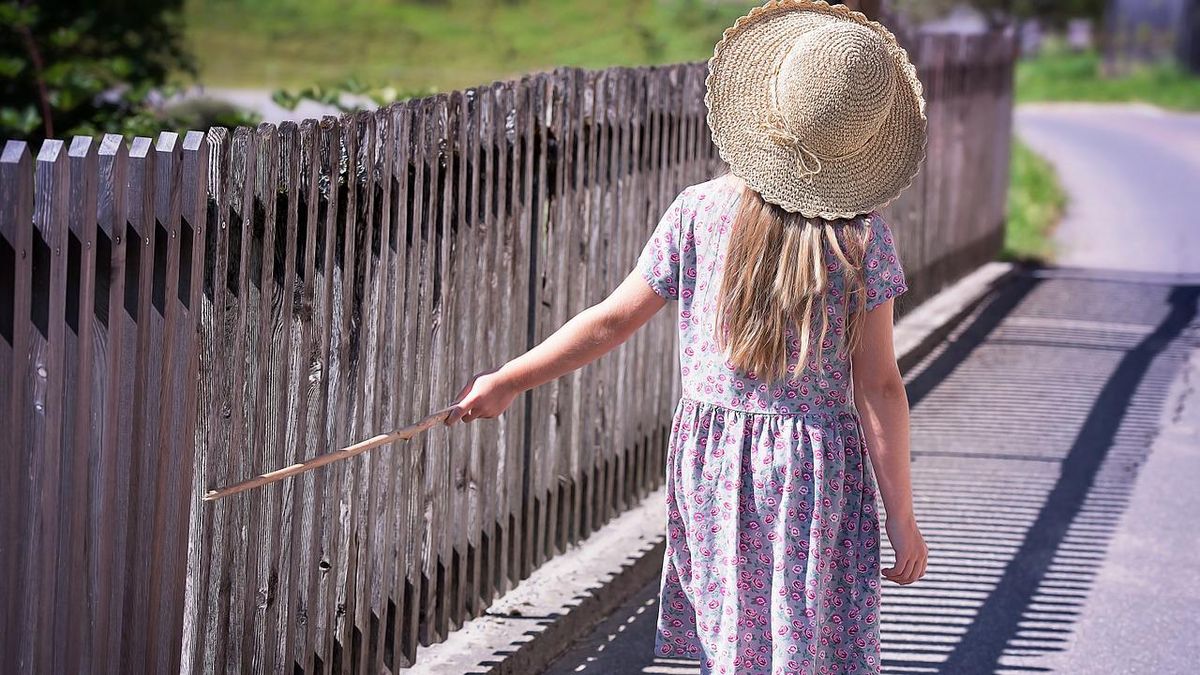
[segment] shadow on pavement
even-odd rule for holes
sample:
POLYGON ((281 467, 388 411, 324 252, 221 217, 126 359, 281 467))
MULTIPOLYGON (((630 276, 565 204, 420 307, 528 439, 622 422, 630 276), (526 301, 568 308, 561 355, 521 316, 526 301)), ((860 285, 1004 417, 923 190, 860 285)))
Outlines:
MULTIPOLYGON (((1108 278, 1079 270, 1028 270, 994 295, 906 376, 912 410, 914 504, 932 553, 925 579, 908 587, 885 583, 882 616, 884 673, 1000 673, 1083 672, 1063 665, 1082 656, 1065 654, 1096 575, 1158 428, 1167 389, 1192 348, 1200 346, 1196 320, 1200 286, 1124 277, 1108 278)), ((654 583, 551 667, 548 673, 698 673, 696 661, 654 658, 653 647, 658 587, 654 583)), ((884 547, 885 566, 893 553, 884 547)))

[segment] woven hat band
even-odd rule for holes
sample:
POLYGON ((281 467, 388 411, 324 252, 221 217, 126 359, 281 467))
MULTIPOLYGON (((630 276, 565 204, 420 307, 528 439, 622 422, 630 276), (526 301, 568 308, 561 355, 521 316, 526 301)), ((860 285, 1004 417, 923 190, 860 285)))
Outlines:
POLYGON ((867 145, 878 132, 890 114, 896 88, 895 63, 884 40, 877 32, 858 24, 832 20, 827 24, 811 31, 797 40, 780 61, 773 85, 772 111, 809 156, 828 160, 847 157, 867 145))

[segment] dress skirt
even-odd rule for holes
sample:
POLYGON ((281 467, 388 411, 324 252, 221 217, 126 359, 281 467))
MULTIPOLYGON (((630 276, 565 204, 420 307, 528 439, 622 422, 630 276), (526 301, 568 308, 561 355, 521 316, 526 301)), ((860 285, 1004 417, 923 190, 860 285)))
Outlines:
POLYGON ((666 480, 668 527, 655 645, 657 656, 699 659, 701 673, 736 674, 880 673, 879 618, 880 590, 880 542, 875 480, 865 451, 860 418, 852 406, 801 413, 750 412, 684 397, 675 408, 667 453, 666 480))

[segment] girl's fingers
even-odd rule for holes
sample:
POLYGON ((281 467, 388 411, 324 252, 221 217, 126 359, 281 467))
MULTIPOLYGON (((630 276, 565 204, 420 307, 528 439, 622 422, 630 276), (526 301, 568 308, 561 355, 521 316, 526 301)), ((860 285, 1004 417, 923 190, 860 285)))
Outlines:
POLYGON ((914 560, 911 558, 907 558, 902 561, 898 560, 893 567, 893 573, 888 577, 893 581, 899 583, 903 583, 912 570, 914 565, 914 560))
POLYGON ((445 421, 445 426, 451 426, 460 420, 466 412, 466 408, 457 404, 452 411, 447 417, 445 421))
POLYGON ((919 570, 921 566, 921 557, 913 557, 911 567, 907 570, 906 583, 911 583, 917 579, 919 570))
POLYGON ((905 562, 904 558, 897 557, 892 566, 883 571, 884 576, 891 580, 895 580, 902 574, 905 562))
POLYGON ((922 568, 923 568, 923 557, 917 557, 913 559, 913 565, 906 578, 905 584, 911 584, 920 578, 922 568))

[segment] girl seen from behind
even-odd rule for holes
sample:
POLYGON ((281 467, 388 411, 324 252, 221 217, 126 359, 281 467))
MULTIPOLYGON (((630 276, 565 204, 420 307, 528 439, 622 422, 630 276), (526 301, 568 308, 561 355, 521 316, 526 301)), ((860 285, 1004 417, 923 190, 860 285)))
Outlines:
POLYGON ((887 29, 856 12, 810 0, 783 0, 756 8, 725 31, 711 58, 705 96, 712 137, 730 173, 683 189, 663 214, 627 278, 604 300, 582 311, 539 345, 496 369, 476 375, 462 390, 447 424, 499 416, 521 392, 580 368, 620 345, 669 302, 676 305, 682 387, 666 451, 667 533, 655 646, 658 655, 698 659, 702 673, 879 673, 880 579, 908 585, 924 575, 928 551, 913 514, 909 473, 908 402, 892 348, 893 302, 908 288, 889 225, 878 212, 909 186, 924 157, 926 125, 921 87, 907 55, 887 29), (881 570, 881 520, 897 558, 881 570), (878 514, 877 493, 886 509, 886 522, 878 514))

